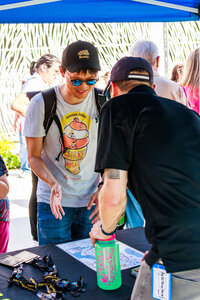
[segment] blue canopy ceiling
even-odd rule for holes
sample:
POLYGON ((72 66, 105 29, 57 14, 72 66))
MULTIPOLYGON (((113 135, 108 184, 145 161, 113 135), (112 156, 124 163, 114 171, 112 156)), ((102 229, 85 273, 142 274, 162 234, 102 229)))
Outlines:
POLYGON ((155 22, 184 21, 199 20, 199 12, 200 0, 174 0, 176 1, 168 0, 161 1, 149 0, 71 0, 0 0, 0 23, 65 23, 108 22, 155 22))

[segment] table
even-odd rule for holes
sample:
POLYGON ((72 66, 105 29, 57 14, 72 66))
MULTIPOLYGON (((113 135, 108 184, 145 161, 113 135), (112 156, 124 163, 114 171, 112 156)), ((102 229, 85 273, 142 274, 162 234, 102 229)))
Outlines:
MULTIPOLYGON (((83 300, 100 300, 104 299, 109 300, 113 299, 128 300, 130 297, 135 280, 135 277, 130 274, 130 269, 124 270, 122 272, 122 285, 119 289, 112 291, 104 291, 97 287, 96 272, 81 263, 54 245, 44 245, 46 246, 33 247, 25 250, 38 254, 42 256, 50 254, 58 270, 59 277, 68 279, 71 282, 79 280, 81 274, 83 276, 86 288, 86 292, 81 294, 78 299, 83 300)), ((3 298, 8 298, 11 300, 28 300, 38 300, 39 298, 32 292, 21 288, 17 286, 8 287, 8 283, 7 281, 12 272, 12 268, 0 265, 0 292, 4 294, 3 298)), ((116 233, 116 239, 143 252, 150 249, 150 246, 147 242, 144 233, 144 228, 140 227, 136 228, 121 230, 116 233)), ((37 280, 42 280, 42 272, 36 268, 25 264, 24 271, 24 276, 28 281, 30 277, 32 277, 37 280)), ((66 299, 76 299, 67 292, 65 293, 66 299)), ((7 253, 8 254, 15 254, 23 250, 7 253)), ((0 254, 1 256, 6 254, 0 254)))

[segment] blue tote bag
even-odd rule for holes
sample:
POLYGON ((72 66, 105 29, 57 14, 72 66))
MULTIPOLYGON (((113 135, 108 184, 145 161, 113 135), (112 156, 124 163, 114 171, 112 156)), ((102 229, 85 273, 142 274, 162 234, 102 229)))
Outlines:
POLYGON ((126 228, 128 228, 139 227, 144 226, 144 218, 141 207, 135 198, 132 194, 128 188, 127 190, 127 196, 126 215, 126 222, 125 220, 126 228))

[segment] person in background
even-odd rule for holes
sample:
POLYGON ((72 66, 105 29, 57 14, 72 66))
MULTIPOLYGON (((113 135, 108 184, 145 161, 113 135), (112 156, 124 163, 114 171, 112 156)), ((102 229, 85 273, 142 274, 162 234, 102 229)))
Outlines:
MULTIPOLYGON (((24 126, 24 116, 26 115, 26 111, 29 104, 29 100, 26 96, 26 92, 41 91, 47 89, 54 84, 54 83, 60 75, 59 66, 60 68, 60 63, 59 59, 55 56, 51 54, 45 54, 39 58, 37 62, 32 62, 30 66, 30 72, 31 76, 26 80, 22 88, 22 92, 15 98, 11 105, 11 109, 12 109, 16 112, 21 115, 21 119, 22 133, 24 126)), ((38 241, 37 232, 37 195, 36 195, 38 179, 34 172, 31 170, 32 182, 32 190, 30 199, 29 204, 29 216, 32 236, 34 241, 38 241)))
POLYGON ((11 109, 15 111, 21 115, 21 116, 25 117, 26 112, 29 102, 29 101, 28 97, 24 97, 26 92, 39 91, 47 89, 51 86, 53 86, 60 73, 59 69, 60 63, 59 59, 55 56, 51 54, 45 54, 39 58, 37 62, 33 61, 30 66, 30 72, 31 76, 26 80, 22 88, 22 92, 15 98, 11 105, 11 109))
POLYGON ((22 178, 26 175, 24 174, 30 173, 30 167, 28 163, 27 152, 26 143, 25 139, 23 135, 22 128, 23 120, 21 116, 16 112, 15 113, 14 122, 13 126, 14 132, 19 131, 20 150, 19 157, 20 155, 20 166, 21 172, 19 173, 19 177, 22 178), (22 123, 21 121, 22 119, 22 123))
POLYGON ((109 80, 110 72, 108 71, 104 73, 102 74, 104 75, 100 75, 99 78, 99 79, 95 86, 97 88, 103 90, 105 89, 107 85, 109 80))
POLYGON ((173 81, 177 83, 180 83, 181 79, 182 79, 184 66, 183 64, 176 64, 172 70, 171 79, 173 81))
POLYGON ((7 250, 9 239, 9 201, 7 197, 7 195, 9 191, 9 185, 6 175, 7 177, 8 172, 4 162, 0 154, 0 253, 5 253, 7 250))
POLYGON ((98 72, 100 69, 100 65, 97 48, 89 42, 79 40, 68 45, 63 52, 62 58, 61 71, 64 80, 63 84, 54 87, 57 101, 56 113, 61 123, 62 136, 55 121, 50 126, 47 136, 43 125, 44 119, 44 100, 41 93, 37 94, 30 102, 26 115, 25 121, 24 134, 26 138, 29 162, 30 166, 39 178, 37 191, 38 201, 38 231, 39 245, 69 241, 71 239, 79 239, 89 237, 89 232, 93 224, 98 218, 98 199, 100 175, 94 172, 94 168, 97 138, 98 122, 97 118, 99 114, 96 103, 94 86, 98 80, 98 72))
MULTIPOLYGON (((18 177, 21 178, 22 178, 28 173, 29 175, 30 171, 30 167, 28 163, 27 152, 26 143, 25 139, 23 135, 22 129, 23 123, 23 117, 19 115, 16 111, 15 113, 13 127, 15 133, 18 129, 19 133, 20 149, 19 155, 20 157, 20 166, 21 172, 20 172, 18 177)), ((22 88, 23 86, 25 82, 26 81, 22 80, 22 88)))
POLYGON ((146 59, 151 65, 153 69, 154 73, 154 77, 155 91, 158 96, 174 100, 185 105, 187 105, 187 101, 184 93, 180 85, 173 81, 159 75, 158 71, 159 67, 160 58, 157 45, 153 42, 148 40, 142 40, 135 43, 130 50, 130 56, 136 57, 140 57, 146 59))
POLYGON ((199 114, 200 110, 199 109, 200 89, 200 48, 197 48, 197 49, 191 52, 186 61, 183 74, 183 77, 180 84, 181 84, 186 95, 189 105, 190 108, 199 114))
MULTIPOLYGON (((164 299, 183 300, 198 300, 200 293, 200 180, 199 172, 200 168, 200 119, 198 115, 187 107, 177 102, 157 96, 153 89, 153 71, 150 64, 144 59, 137 57, 124 57, 118 61, 112 69, 110 79, 111 99, 101 109, 98 137, 98 141, 95 170, 103 174, 104 181, 99 196, 100 221, 95 224, 89 234, 94 245, 96 239, 106 240, 115 232, 118 223, 126 208, 126 191, 127 185, 140 204, 145 218, 145 234, 148 241, 152 246, 151 250, 144 256, 134 287, 131 300, 152 300, 152 272, 151 267, 159 264, 158 271, 163 268, 162 273, 171 273, 171 296, 164 299)), ((153 287, 154 294, 159 290, 166 290, 167 282, 162 284, 164 276, 155 279, 159 284, 153 287)), ((154 271, 153 277, 157 276, 154 271)))

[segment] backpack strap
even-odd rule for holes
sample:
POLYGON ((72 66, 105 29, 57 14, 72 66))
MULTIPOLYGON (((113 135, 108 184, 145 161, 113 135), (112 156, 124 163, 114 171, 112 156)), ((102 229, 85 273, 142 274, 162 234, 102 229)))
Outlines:
MULTIPOLYGON (((54 119, 53 117, 56 112, 57 104, 57 100, 54 88, 51 88, 44 91, 40 91, 26 92, 26 96, 31 100, 36 94, 41 93, 43 93, 42 94, 44 101, 44 119, 43 124, 45 131, 45 135, 47 135, 49 129, 54 119)), ((57 124, 57 121, 56 122, 57 124)))
POLYGON ((50 89, 43 91, 42 90, 42 94, 44 101, 44 120, 43 124, 45 131, 46 136, 47 134, 49 129, 54 119, 54 114, 56 114, 57 104, 57 100, 54 88, 50 88, 50 89))
POLYGON ((59 160, 59 158, 63 151, 65 152, 68 148, 67 149, 64 145, 64 141, 62 128, 60 120, 57 114, 56 113, 57 105, 57 101, 56 94, 54 88, 52 88, 42 92, 43 97, 44 99, 45 111, 44 120, 43 124, 45 129, 45 134, 47 135, 48 132, 51 125, 53 121, 55 121, 59 131, 63 149, 58 155, 56 159, 57 160, 59 160))
POLYGON ((26 95, 29 99, 29 101, 37 94, 41 92, 42 91, 35 91, 31 92, 26 92, 26 95))
POLYGON ((103 90, 96 88, 94 88, 95 96, 96 103, 97 109, 99 114, 101 109, 101 108, 106 101, 106 97, 102 94, 103 90))
POLYGON ((64 141, 62 128, 60 120, 57 114, 55 113, 54 113, 51 118, 52 118, 51 124, 54 120, 59 130, 60 136, 62 143, 62 149, 59 153, 57 157, 55 158, 58 162, 59 161, 60 155, 66 151, 68 150, 68 148, 64 146, 64 141))

